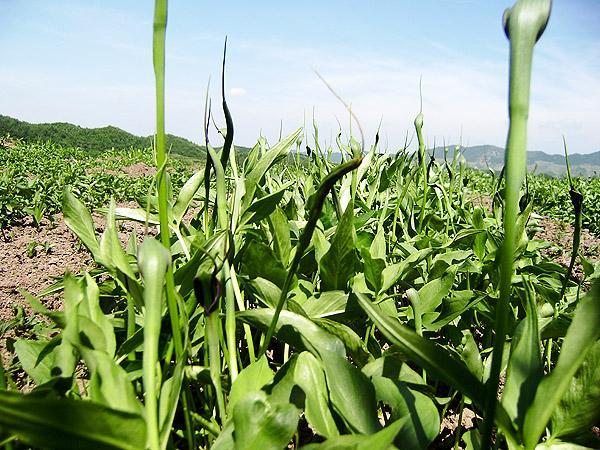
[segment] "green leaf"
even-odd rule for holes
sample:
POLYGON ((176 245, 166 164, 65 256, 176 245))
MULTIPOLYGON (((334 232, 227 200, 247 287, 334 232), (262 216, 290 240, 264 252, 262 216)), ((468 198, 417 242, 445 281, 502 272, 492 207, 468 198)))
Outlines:
POLYGON ((176 224, 180 224, 188 209, 191 204, 196 193, 201 186, 204 179, 204 170, 200 170, 188 179, 180 191, 172 209, 173 220, 176 224))
POLYGON ((355 274, 356 250, 354 235, 355 234, 353 222, 354 214, 354 209, 351 201, 346 210, 342 216, 336 230, 331 246, 328 251, 319 262, 320 273, 322 284, 321 290, 325 291, 332 290, 346 290, 350 279, 355 274))
POLYGON ((380 259, 384 261, 384 264, 387 255, 386 248, 386 244, 385 240, 383 227, 379 226, 369 249, 369 252, 372 258, 376 259, 380 259))
POLYGON ((360 305, 373 321, 378 328, 393 344, 397 345, 415 362, 425 369, 428 373, 458 389, 480 405, 483 400, 483 384, 469 371, 465 365, 453 357, 449 352, 439 345, 419 335, 413 330, 397 321, 381 313, 367 298, 364 294, 357 293, 357 297, 360 305))
POLYGON ((54 351, 55 357, 52 373, 63 378, 71 378, 74 372, 78 360, 75 346, 79 344, 80 339, 79 332, 79 316, 78 312, 79 306, 83 299, 83 290, 79 281, 70 274, 66 274, 64 281, 64 296, 63 300, 65 319, 65 327, 60 335, 61 337, 61 342, 54 351))
POLYGON ((129 379, 127 374, 123 368, 119 365, 106 353, 96 350, 82 349, 82 356, 91 374, 88 389, 90 399, 96 403, 101 404, 113 409, 137 414, 141 414, 142 407, 136 396, 134 388, 129 379))
POLYGON ((301 450, 388 450, 395 447, 391 447, 396 437, 406 425, 408 418, 402 418, 392 423, 378 432, 368 436, 362 435, 345 435, 336 437, 319 444, 311 444, 301 447, 301 450))
MULTIPOLYGON (((474 376, 463 363, 456 359, 449 351, 429 340, 418 335, 415 331, 396 320, 384 314, 370 302, 364 294, 356 293, 359 304, 370 317, 381 332, 385 336, 394 344, 401 348, 408 358, 424 368, 431 376, 447 383, 464 394, 481 407, 484 400, 484 384, 474 376)), ((498 406, 496 420, 504 433, 515 434, 503 408, 498 406)))
POLYGON ((369 288, 375 292, 379 292, 382 286, 382 273, 386 266, 385 259, 375 258, 371 255, 368 249, 361 248, 360 251, 363 261, 363 267, 365 279, 369 288))
POLYGON ((455 279, 456 271, 456 267, 454 266, 441 277, 430 281, 418 290, 420 302, 420 310, 422 314, 434 312, 442 302, 442 299, 448 295, 455 279))
POLYGON ((579 437, 585 437, 590 434, 591 427, 600 421, 600 340, 593 347, 588 353, 580 368, 571 381, 567 390, 557 406, 551 420, 552 426, 551 438, 556 438, 574 440, 579 437))
POLYGON ((243 254, 242 267, 243 273, 252 279, 260 277, 270 281, 281 288, 283 285, 287 276, 287 271, 275 255, 272 248, 261 242, 254 240, 250 240, 243 254))
POLYGON ((305 312, 312 318, 323 317, 344 313, 349 296, 343 291, 339 290, 335 291, 316 292, 310 297, 304 301, 299 302, 305 312))
POLYGON ((115 210, 115 215, 116 219, 121 220, 131 220, 142 223, 147 223, 150 225, 159 225, 159 220, 157 216, 153 214, 149 214, 145 209, 139 208, 131 208, 117 207, 115 210))
POLYGON ((251 203, 249 207, 244 212, 240 220, 240 226, 257 223, 264 219, 273 213, 282 199, 285 192, 294 182, 290 181, 282 186, 278 191, 269 194, 251 203))
POLYGON ((233 409, 234 434, 235 450, 280 450, 286 447, 297 427, 300 412, 293 404, 280 404, 272 405, 269 401, 266 393, 260 391, 250 393, 239 400, 233 409))
POLYGON ((144 449, 146 444, 146 429, 144 419, 139 415, 115 410, 87 401, 80 401, 68 399, 47 399, 6 391, 0 391, 0 426, 28 445, 44 448, 63 449, 122 449, 131 450, 144 449))
MULTIPOLYGON (((368 434, 375 432, 379 427, 376 415, 376 404, 373 387, 366 376, 362 372, 347 361, 344 345, 338 338, 327 332, 307 318, 283 309, 275 326, 275 338, 289 344, 297 350, 308 350, 320 360, 323 365, 330 394, 331 401, 336 412, 341 416, 348 427, 353 431, 368 434), (349 391, 354 394, 348 396, 349 391)), ((274 309, 256 309, 243 311, 237 314, 239 319, 256 327, 267 329, 271 322, 274 315, 274 309)))
POLYGON ((437 407, 429 397, 408 387, 404 382, 376 375, 372 380, 376 393, 377 399, 390 406, 392 410, 392 420, 407 419, 395 441, 404 449, 420 450, 428 447, 438 434, 440 429, 440 419, 437 407))
MULTIPOLYGON (((90 275, 86 273, 81 285, 85 291, 83 300, 79 308, 79 313, 89 319, 102 332, 102 347, 110 357, 114 356, 116 348, 116 341, 113 327, 109 319, 104 313, 100 307, 99 298, 99 290, 97 284, 90 275)), ((96 341, 92 341, 95 349, 99 343, 96 341)))
POLYGON ((159 418, 160 436, 161 448, 166 449, 169 440, 171 436, 171 432, 174 418, 178 408, 177 407, 180 397, 181 389, 184 373, 184 362, 182 359, 176 366, 172 376, 162 384, 159 402, 159 418))
POLYGON ((91 216, 88 210, 68 189, 64 191, 62 204, 65 224, 73 231, 95 258, 100 255, 100 247, 95 232, 94 224, 91 216))
POLYGON ((261 157, 249 173, 245 176, 245 193, 243 198, 242 209, 244 211, 248 209, 254 198, 256 190, 268 169, 279 159, 285 156, 288 152, 290 147, 295 141, 303 129, 299 129, 294 132, 278 143, 264 154, 261 157))
POLYGON ((433 252, 433 248, 424 248, 426 249, 419 250, 412 253, 407 258, 400 262, 387 266, 382 273, 382 285, 381 292, 385 292, 395 284, 408 270, 413 268, 419 264, 419 263, 433 252))
POLYGON ((122 247, 116 230, 115 215, 115 203, 112 198, 110 204, 106 217, 105 229, 100 241, 101 263, 110 270, 118 270, 124 274, 133 281, 135 281, 135 275, 132 270, 127 256, 122 247))
POLYGON ((558 361, 553 371, 540 382, 534 400, 526 414, 523 432, 526 448, 533 448, 538 442, 550 418, 555 411, 560 401, 568 390, 573 378, 585 360, 587 354, 593 347, 600 336, 600 284, 595 284, 590 292, 580 300, 570 327, 564 340, 558 361))
POLYGON ((483 300, 484 296, 480 295, 476 298, 474 291, 468 290, 460 290, 449 293, 451 294, 443 300, 441 313, 437 317, 434 322, 424 324, 425 328, 431 331, 436 331, 446 325, 466 311, 473 307, 478 303, 483 300))
POLYGON ((344 344, 349 355, 356 364, 361 367, 368 363, 372 358, 364 342, 351 328, 344 324, 332 320, 321 318, 317 318, 313 321, 316 323, 327 331, 340 339, 344 344))
POLYGON ((483 365, 480 353, 477 345, 470 330, 463 330, 463 348, 461 354, 461 358, 469 369, 479 380, 483 380, 483 365))
POLYGON ((517 429, 521 430, 527 409, 533 400, 538 384, 543 374, 543 370, 538 323, 538 315, 534 293, 530 284, 526 282, 524 304, 526 316, 518 325, 513 336, 510 356, 507 369, 506 380, 502 396, 502 403, 517 429))
POLYGON ((252 290, 255 294, 265 305, 270 307, 275 308, 279 299, 281 295, 281 289, 273 282, 261 277, 256 277, 248 283, 252 290))
POLYGON ((229 398, 228 407, 229 412, 233 411, 237 402, 248 393, 260 391, 262 387, 270 383, 273 379, 273 372, 270 368, 266 356, 263 355, 262 357, 242 370, 239 374, 232 386, 229 398))
POLYGON ((448 251, 448 252, 436 255, 432 262, 432 266, 428 274, 429 279, 433 279, 441 277, 446 272, 448 268, 454 265, 458 265, 455 262, 461 263, 466 259, 474 253, 470 250, 455 250, 453 251, 448 251))
MULTIPOLYGON (((274 336, 279 340, 287 343, 299 351, 307 350, 324 360, 329 354, 337 354, 342 357, 346 357, 344 345, 340 340, 323 329, 307 318, 286 310, 282 310, 276 325, 274 336)), ((238 319, 253 326, 266 330, 271 322, 274 315, 274 309, 267 308, 242 311, 237 314, 238 319)))
MULTIPOLYGON (((163 308, 163 288, 165 281, 165 276, 168 268, 171 263, 171 254, 156 239, 146 238, 139 249, 138 264, 144 280, 144 335, 143 358, 143 379, 145 391, 145 415, 148 428, 149 444, 150 448, 158 448, 160 440, 160 434, 158 421, 157 388, 160 389, 157 373, 157 368, 159 360, 158 350, 163 308)), ((180 330, 173 330, 174 333, 180 330)))
POLYGON ((563 442, 559 441, 552 441, 540 444, 535 447, 535 450, 594 450, 598 447, 590 447, 578 445, 574 443, 563 442))
POLYGON ((288 266, 292 247, 290 237, 290 227, 288 219, 282 209, 276 208, 273 213, 269 217, 269 222, 273 239, 273 246, 274 250, 284 267, 288 266))
POLYGON ((19 339, 14 343, 15 351, 24 370, 33 380, 38 387, 52 379, 52 369, 54 365, 54 356, 52 349, 56 346, 56 342, 36 341, 19 339))
POLYGON ((325 377, 321 363, 309 352, 302 352, 298 356, 294 371, 293 380, 305 392, 305 413, 308 423, 313 426, 317 433, 325 437, 339 436, 339 432, 329 408, 329 396, 325 377))
POLYGON ((334 409, 341 417, 352 432, 364 434, 373 434, 380 428, 376 413, 377 406, 374 389, 368 377, 357 368, 349 363, 347 359, 336 354, 332 354, 321 360, 325 372, 332 405, 334 409))

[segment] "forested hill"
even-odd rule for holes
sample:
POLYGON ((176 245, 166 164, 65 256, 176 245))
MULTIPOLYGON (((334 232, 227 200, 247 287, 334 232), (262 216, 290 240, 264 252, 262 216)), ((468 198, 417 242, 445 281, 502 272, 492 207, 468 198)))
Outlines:
MULTIPOLYGON (((33 124, 6 116, 0 115, 0 137, 8 134, 12 137, 29 142, 42 141, 50 141, 61 146, 72 147, 78 147, 93 154, 97 154, 109 149, 145 148, 152 146, 153 136, 144 137, 134 135, 119 128, 112 126, 97 128, 86 128, 68 123, 51 123, 33 124)), ((190 158, 205 159, 205 148, 184 138, 168 134, 166 140, 167 148, 172 148, 171 153, 190 158)), ((242 151, 247 149, 237 148, 242 151)))

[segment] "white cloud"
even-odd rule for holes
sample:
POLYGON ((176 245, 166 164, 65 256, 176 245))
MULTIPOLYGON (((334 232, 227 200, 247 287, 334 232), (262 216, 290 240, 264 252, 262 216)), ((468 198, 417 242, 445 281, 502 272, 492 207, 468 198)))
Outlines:
MULTIPOLYGON (((334 89, 348 102, 361 121, 368 142, 372 140, 379 123, 383 117, 382 135, 386 135, 393 150, 403 143, 407 130, 412 133, 414 117, 419 111, 418 78, 423 77, 423 110, 425 117, 425 136, 431 146, 435 142, 457 143, 462 129, 463 143, 504 145, 508 126, 508 48, 488 60, 462 55, 438 55, 438 60, 426 59, 417 60, 403 56, 382 58, 367 54, 329 54, 313 49, 282 48, 276 45, 254 43, 245 47, 247 61, 239 61, 227 70, 232 78, 241 69, 245 85, 252 88, 252 94, 231 100, 237 135, 245 143, 254 139, 260 130, 272 140, 279 135, 280 120, 289 131, 307 122, 310 126, 314 107, 321 138, 330 142, 341 124, 346 134, 349 127, 348 113, 313 73, 313 68, 317 69, 334 89), (244 64, 259 54, 269 56, 268 73, 251 68, 244 70, 244 64), (304 58, 295 58, 295 54, 302 54, 304 58)), ((561 133, 567 135, 571 152, 586 153, 600 149, 600 118, 595 111, 600 103, 600 81, 596 75, 593 55, 587 58, 543 48, 535 53, 529 131, 529 149, 556 153, 562 152, 561 133)))
POLYGON ((232 96, 236 97, 243 96, 246 94, 246 90, 243 88, 238 87, 234 87, 229 90, 229 94, 232 96))

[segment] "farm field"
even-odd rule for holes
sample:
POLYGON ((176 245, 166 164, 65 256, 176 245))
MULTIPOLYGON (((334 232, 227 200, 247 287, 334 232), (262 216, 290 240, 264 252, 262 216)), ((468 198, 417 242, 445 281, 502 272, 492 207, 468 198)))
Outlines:
MULTIPOLYGON (((312 322, 320 325, 324 339, 340 339, 351 362, 364 370, 389 359, 407 374, 396 382, 399 395, 417 396, 420 413, 429 420, 425 435, 419 437, 414 429, 404 432, 417 448, 432 444, 441 447, 474 435, 481 412, 458 392, 427 384, 419 368, 406 362, 400 351, 367 322, 357 303, 358 295, 376 298, 381 310, 450 349, 473 371, 482 375, 489 369, 489 339, 497 247, 502 235, 500 207, 492 204, 495 181, 490 174, 465 168, 457 157, 445 163, 434 162, 428 169, 430 191, 424 196, 415 155, 405 151, 395 155, 379 155, 374 145, 366 157, 369 163, 356 178, 356 195, 351 199, 352 177, 336 188, 336 196, 326 200, 288 298, 288 312, 283 313, 298 334, 271 347, 268 359, 253 363, 267 319, 248 315, 249 327, 236 332, 242 381, 244 368, 269 372, 272 368, 286 371, 301 358, 318 363, 289 345, 300 339, 300 348, 306 347, 302 330, 312 322), (434 294, 417 325, 408 289, 415 296, 434 294)), ((40 314, 40 305, 28 303, 22 291, 38 296, 51 319, 63 306, 63 293, 65 269, 75 274, 91 271, 85 281, 105 293, 96 299, 114 323, 115 346, 127 343, 125 292, 109 270, 90 255, 93 243, 82 244, 65 223, 61 205, 63 189, 68 186, 81 200, 70 198, 78 212, 70 217, 72 230, 85 215, 84 204, 92 213, 91 222, 81 222, 97 236, 106 231, 105 216, 111 196, 117 203, 116 218, 135 217, 138 221, 118 220, 112 228, 131 264, 144 235, 157 236, 156 206, 150 206, 151 223, 144 225, 148 197, 156 175, 151 149, 109 152, 101 157, 90 157, 80 151, 46 144, 11 143, 0 150, 3 160, 11 162, 3 178, 2 299, 3 360, 7 379, 16 388, 29 390, 53 378, 33 369, 30 360, 59 329, 40 314)), ((283 155, 296 152, 300 131, 270 150, 262 140, 253 150, 247 164, 236 169, 239 179, 227 182, 232 203, 236 189, 257 163, 270 153, 270 165, 258 187, 262 208, 249 207, 237 218, 235 263, 237 290, 233 295, 240 309, 255 311, 276 306, 290 259, 308 213, 306 205, 323 178, 334 168, 319 147, 308 165, 279 161, 283 155)), ((547 310, 540 333, 545 352, 543 362, 550 368, 559 354, 551 342, 564 334, 578 296, 597 275, 598 238, 584 229, 579 259, 562 303, 558 298, 570 259, 574 217, 566 197, 563 209, 536 200, 552 190, 557 200, 567 188, 565 180, 534 176, 529 181, 531 203, 526 211, 519 260, 520 290, 534 294, 540 311, 547 310)), ((169 170, 174 199, 189 176, 197 189, 180 224, 181 242, 174 234, 172 251, 182 270, 191 270, 183 245, 191 252, 198 239, 206 245, 224 238, 220 233, 206 240, 203 223, 205 198, 198 176, 204 168, 175 160, 169 170)), ((190 341, 200 356, 206 343, 201 335, 202 319, 195 316, 195 341, 190 341)), ((312 430, 312 411, 301 418, 309 428, 295 438, 299 445, 320 429, 312 430)), ((595 179, 579 180, 579 188, 591 197, 595 179)), ((211 371, 201 360, 190 359, 190 369, 211 371)), ((122 363, 123 375, 136 370, 136 361, 122 363)), ((397 413, 392 409, 378 413, 389 420, 397 413)), ((188 285, 188 302, 193 301, 193 287, 188 285)), ((196 438, 210 444, 211 434, 196 438)), ((339 148, 350 158, 351 146, 339 148)), ((407 408, 405 400, 398 400, 397 408, 407 408)), ((226 204, 228 212, 237 209, 234 203, 226 204)), ((197 272, 203 263, 197 254, 197 272)), ((512 320, 519 321, 519 308, 512 320)), ((204 315, 201 305, 195 315, 204 315)), ((242 198, 237 210, 244 210, 242 198)))
POLYGON ((235 149, 234 121, 227 100, 224 51, 220 104, 226 126, 218 129, 208 93, 205 102, 203 159, 171 156, 165 129, 165 35, 167 28, 167 1, 155 0, 153 58, 156 88, 156 132, 150 148, 84 149, 0 135, 0 449, 17 450, 33 448, 274 450, 281 449, 459 449, 559 450, 600 448, 600 179, 568 176, 561 178, 527 174, 526 158, 532 53, 550 18, 550 0, 519 0, 504 16, 505 33, 510 42, 509 127, 503 172, 470 169, 456 146, 433 158, 427 147, 426 110, 414 111, 414 144, 383 152, 379 135, 365 136, 358 120, 343 100, 356 132, 324 144, 316 124, 284 133, 273 143, 261 136, 251 149, 235 149))

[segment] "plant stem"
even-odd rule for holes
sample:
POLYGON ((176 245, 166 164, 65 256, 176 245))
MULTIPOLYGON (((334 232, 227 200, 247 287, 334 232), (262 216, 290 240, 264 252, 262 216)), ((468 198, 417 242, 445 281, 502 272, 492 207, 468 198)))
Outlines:
POLYGON ((527 142, 527 125, 529 110, 531 71, 534 45, 543 32, 550 14, 550 0, 519 0, 511 9, 506 11, 504 15, 505 30, 510 42, 509 116, 510 122, 505 157, 506 180, 503 224, 504 228, 504 239, 500 251, 500 297, 496 307, 495 333, 490 374, 487 386, 484 420, 482 434, 483 448, 490 448, 492 429, 496 412, 498 389, 505 341, 508 325, 508 318, 515 252, 517 243, 517 222, 520 192, 526 174, 527 142))
POLYGON ((362 157, 358 156, 345 163, 339 165, 332 170, 330 174, 326 176, 316 193, 314 199, 314 204, 310 212, 309 219, 298 241, 295 254, 287 274, 275 312, 257 356, 259 357, 264 354, 268 347, 273 336, 278 319, 285 302, 292 281, 301 259, 310 242, 324 203, 326 197, 337 181, 349 172, 357 168, 362 161, 362 157))

